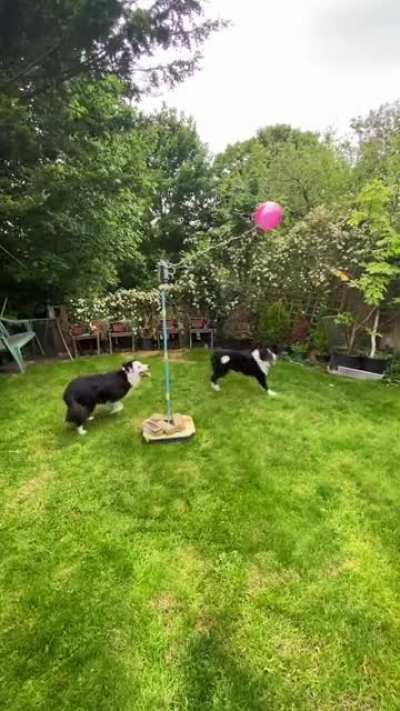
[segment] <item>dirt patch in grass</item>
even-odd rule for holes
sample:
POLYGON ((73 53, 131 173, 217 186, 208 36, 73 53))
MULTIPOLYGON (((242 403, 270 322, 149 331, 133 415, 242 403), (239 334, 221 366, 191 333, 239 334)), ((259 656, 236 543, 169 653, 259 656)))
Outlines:
POLYGON ((300 582, 301 579, 299 574, 294 571, 286 570, 266 572, 256 568, 250 571, 248 578, 248 590, 250 595, 254 596, 266 589, 281 587, 300 582))
POLYGON ((18 504, 33 500, 42 498, 44 492, 51 478, 51 474, 48 471, 38 476, 24 482, 14 491, 14 503, 18 504))
POLYGON ((215 619, 210 615, 205 612, 201 612, 197 619, 195 623, 195 629, 198 634, 204 635, 208 635, 215 626, 215 619))
POLYGON ((344 561, 340 563, 333 564, 329 566, 325 574, 325 578, 335 578, 345 573, 350 572, 356 572, 359 568, 359 562, 356 560, 350 559, 344 561))

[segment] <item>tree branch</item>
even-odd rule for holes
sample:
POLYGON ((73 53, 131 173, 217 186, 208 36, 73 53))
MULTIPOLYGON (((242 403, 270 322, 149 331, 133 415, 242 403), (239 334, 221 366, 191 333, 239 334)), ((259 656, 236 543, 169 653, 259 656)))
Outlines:
POLYGON ((47 57, 51 55, 61 44, 61 40, 59 38, 53 45, 53 46, 44 51, 41 55, 32 61, 18 73, 12 77, 6 82, 4 86, 6 87, 16 82, 25 76, 41 62, 47 57))

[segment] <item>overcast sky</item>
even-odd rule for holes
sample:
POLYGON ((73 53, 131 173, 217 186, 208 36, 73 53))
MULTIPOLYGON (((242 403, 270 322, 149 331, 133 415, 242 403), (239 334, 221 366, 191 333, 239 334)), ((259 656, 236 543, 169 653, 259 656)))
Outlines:
POLYGON ((146 108, 154 108, 164 102, 194 116, 201 136, 214 152, 220 150, 230 143, 250 137, 259 127, 280 122, 289 123, 299 128, 323 131, 332 126, 341 134, 345 134, 351 118, 400 97, 400 0, 208 0, 209 14, 232 20, 232 27, 215 35, 205 44, 202 70, 173 91, 166 91, 161 97, 146 102, 146 108))

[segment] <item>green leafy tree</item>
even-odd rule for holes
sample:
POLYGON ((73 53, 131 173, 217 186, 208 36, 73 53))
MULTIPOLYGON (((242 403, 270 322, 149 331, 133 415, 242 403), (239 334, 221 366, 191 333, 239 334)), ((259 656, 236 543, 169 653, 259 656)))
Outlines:
POLYGON ((391 188, 378 179, 372 179, 361 191, 358 197, 356 209, 351 217, 350 224, 364 231, 370 239, 371 247, 368 258, 362 265, 362 270, 360 275, 352 280, 351 284, 360 291, 366 303, 372 307, 374 315, 372 327, 370 328, 371 342, 371 349, 370 356, 374 357, 376 351, 381 309, 390 294, 390 289, 400 277, 400 233, 392 226, 389 209, 391 202, 391 188))
POLYGON ((222 26, 221 22, 204 18, 204 0, 156 0, 149 2, 134 0, 42 0, 33 3, 29 0, 3 0, 0 7, 0 87, 3 92, 34 97, 75 78, 98 79, 112 73, 124 80, 133 93, 137 94, 165 81, 173 85, 195 70, 200 60, 198 49, 211 33, 222 26), (154 61, 154 56, 161 56, 161 61, 154 61))
POLYGON ((281 202, 285 209, 286 222, 290 224, 303 217, 312 209, 322 204, 329 205, 335 204, 350 191, 351 171, 350 166, 333 142, 327 139, 321 140, 317 134, 297 130, 285 125, 269 126, 260 131, 256 138, 231 146, 216 159, 215 166, 216 173, 219 179, 218 192, 220 219, 224 222, 229 219, 235 231, 245 228, 243 217, 252 213, 256 204, 270 198, 281 202))
POLYGON ((118 265, 129 255, 137 253, 141 237, 141 226, 151 188, 151 178, 146 161, 148 152, 143 135, 134 129, 138 119, 133 111, 121 101, 121 88, 117 80, 111 78, 94 84, 86 82, 74 83, 68 94, 68 102, 55 100, 51 114, 47 101, 42 114, 36 113, 30 129, 39 136, 30 160, 30 140, 24 162, 9 157, 2 176, 3 193, 0 208, 0 243, 13 258, 3 260, 6 282, 26 283, 39 293, 44 289, 54 300, 80 289, 100 289, 116 282, 118 265))
POLYGON ((152 206, 152 214, 157 228, 152 230, 151 248, 159 253, 163 251, 171 257, 176 257, 183 248, 186 241, 191 239, 196 231, 207 229, 210 222, 210 204, 213 190, 209 156, 199 137, 196 127, 191 119, 177 115, 176 111, 165 108, 160 112, 149 117, 146 122, 151 138, 151 152, 149 156, 149 164, 157 177, 157 187, 152 206))
POLYGON ((104 288, 118 280, 118 272, 129 258, 138 264, 145 264, 145 259, 137 249, 156 189, 155 171, 148 162, 150 152, 148 131, 143 130, 142 121, 123 99, 128 96, 138 96, 165 82, 173 86, 195 70, 200 58, 199 50, 205 39, 224 23, 205 18, 203 0, 56 0, 42 0, 32 3, 27 0, 4 0, 0 4, 0 246, 2 253, 1 275, 3 288, 9 292, 17 284, 60 294, 76 289, 79 270, 81 285, 104 288))

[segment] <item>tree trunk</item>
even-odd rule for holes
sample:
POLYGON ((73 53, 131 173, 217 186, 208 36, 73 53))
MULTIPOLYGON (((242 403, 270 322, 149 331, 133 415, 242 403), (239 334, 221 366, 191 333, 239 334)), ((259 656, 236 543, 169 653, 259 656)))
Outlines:
POLYGON ((373 324, 371 332, 371 348, 369 356, 370 358, 374 358, 376 353, 377 345, 377 338, 379 325, 380 315, 380 311, 381 310, 377 309, 375 315, 373 324))
POLYGON ((358 330, 358 326, 354 323, 351 327, 350 334, 348 340, 348 352, 351 354, 353 351, 356 338, 358 330))

